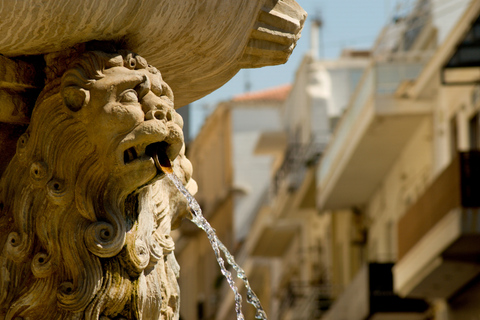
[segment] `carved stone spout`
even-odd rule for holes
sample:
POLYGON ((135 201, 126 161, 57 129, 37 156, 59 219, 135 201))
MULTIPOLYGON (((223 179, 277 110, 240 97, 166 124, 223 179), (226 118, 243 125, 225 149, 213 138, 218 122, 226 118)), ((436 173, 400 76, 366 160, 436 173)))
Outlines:
POLYGON ((158 320, 179 318, 178 266, 173 253, 174 245, 169 232, 187 212, 184 198, 155 165, 153 157, 162 149, 161 159, 170 159, 174 172, 192 194, 196 191, 191 165, 184 155, 183 121, 175 109, 202 97, 224 84, 241 69, 286 63, 300 36, 306 14, 294 0, 104 0, 73 0, 63 1, 10 0, 0 6, 0 204, 0 320, 41 319, 84 320, 131 319, 158 320), (137 52, 148 59, 151 65, 141 56, 121 48, 137 52), (171 87, 177 96, 175 103, 171 87))
POLYGON ((175 172, 194 193, 196 186, 191 178, 192 168, 183 151, 182 119, 173 109, 173 94, 157 69, 151 66, 140 56, 127 52, 113 54, 98 52, 86 52, 68 68, 61 78, 54 78, 41 93, 34 110, 29 128, 18 140, 17 152, 4 173, 0 183, 0 244, 2 251, 0 258, 0 319, 177 319, 179 298, 177 281, 178 267, 173 254, 174 244, 170 236, 172 222, 186 212, 185 202, 156 168, 152 156, 153 145, 162 144, 175 172))

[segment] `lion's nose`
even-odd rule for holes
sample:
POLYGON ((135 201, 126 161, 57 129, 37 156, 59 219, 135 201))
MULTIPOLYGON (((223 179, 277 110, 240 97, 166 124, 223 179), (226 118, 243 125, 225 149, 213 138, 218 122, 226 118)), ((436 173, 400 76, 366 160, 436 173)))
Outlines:
POLYGON ((156 95, 151 91, 145 95, 141 101, 142 109, 145 115, 145 120, 162 120, 171 121, 174 119, 173 110, 173 103, 169 99, 162 98, 156 95))
POLYGON ((161 120, 166 119, 167 121, 171 121, 173 118, 172 111, 170 110, 162 110, 157 109, 153 110, 149 110, 145 115, 145 120, 154 120, 152 119, 161 120))

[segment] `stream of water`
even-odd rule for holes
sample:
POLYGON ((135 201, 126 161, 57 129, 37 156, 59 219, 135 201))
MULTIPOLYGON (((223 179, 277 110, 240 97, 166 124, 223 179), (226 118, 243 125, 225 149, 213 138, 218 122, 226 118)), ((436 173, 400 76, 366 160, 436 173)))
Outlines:
POLYGON ((235 295, 235 308, 237 316, 237 320, 245 320, 244 316, 242 312, 242 297, 231 274, 225 266, 224 260, 221 255, 222 251, 229 265, 230 264, 236 272, 238 278, 240 278, 244 283, 246 290, 247 302, 253 305, 256 309, 255 319, 267 320, 267 316, 260 303, 259 299, 253 291, 251 287, 244 271, 235 261, 233 257, 217 236, 214 229, 210 225, 208 221, 203 217, 201 208, 195 199, 185 188, 177 176, 172 173, 166 172, 167 177, 173 182, 178 189, 186 198, 192 214, 192 222, 205 231, 213 249, 222 273, 226 278, 228 283, 235 295))

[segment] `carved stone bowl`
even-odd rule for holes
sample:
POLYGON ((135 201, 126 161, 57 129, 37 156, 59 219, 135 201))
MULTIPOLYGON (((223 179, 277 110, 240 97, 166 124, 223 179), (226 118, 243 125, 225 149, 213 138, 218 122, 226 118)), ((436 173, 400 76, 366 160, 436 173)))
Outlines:
POLYGON ((124 47, 141 55, 160 70, 175 93, 177 108, 204 96, 224 84, 242 68, 258 67, 285 63, 291 53, 300 34, 306 15, 302 8, 293 0, 145 0, 141 1, 125 0, 9 0, 1 2, 0 11, 0 54, 9 57, 44 54, 65 49, 79 43, 95 40, 123 41, 124 47))

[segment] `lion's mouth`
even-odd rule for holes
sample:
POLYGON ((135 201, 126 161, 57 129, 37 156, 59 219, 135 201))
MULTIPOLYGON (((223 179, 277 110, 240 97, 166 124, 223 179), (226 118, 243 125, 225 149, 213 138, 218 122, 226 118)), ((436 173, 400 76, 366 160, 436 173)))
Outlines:
POLYGON ((144 157, 153 159, 158 158, 163 159, 168 158, 166 150, 168 149, 169 145, 167 142, 163 141, 162 142, 158 142, 146 145, 140 145, 134 146, 129 148, 124 151, 123 156, 124 164, 126 165, 140 158, 144 157))

